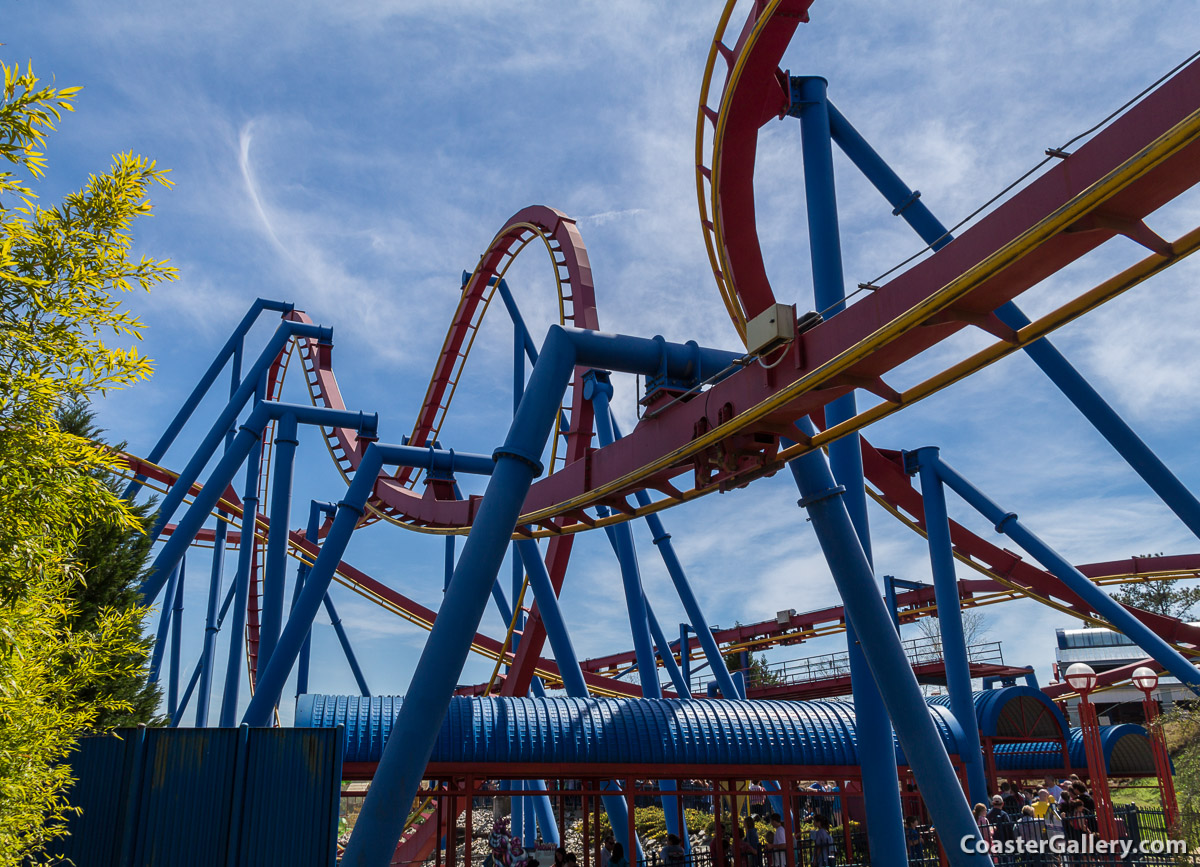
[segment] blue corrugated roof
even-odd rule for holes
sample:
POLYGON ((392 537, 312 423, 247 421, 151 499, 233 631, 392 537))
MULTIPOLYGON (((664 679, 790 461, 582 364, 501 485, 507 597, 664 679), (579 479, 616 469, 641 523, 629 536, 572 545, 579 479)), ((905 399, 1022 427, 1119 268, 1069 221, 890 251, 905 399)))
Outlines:
MULTIPOLYGON (((1061 712, 1051 699, 1038 689, 1025 685, 973 692, 973 699, 981 735, 988 737, 1018 737, 1061 738, 1066 736, 1068 724, 1061 712)), ((949 708, 950 704, 948 694, 927 698, 928 704, 949 708)))
MULTIPOLYGON (((1155 771, 1149 738, 1143 726, 1132 724, 1100 726, 1101 742, 1107 773, 1113 776, 1130 776, 1153 775, 1155 771)), ((1063 766, 1060 744, 1052 742, 995 745, 996 767, 1001 771, 1022 770, 1038 770, 1067 771, 1063 766)), ((1068 740, 1071 769, 1086 768, 1086 758, 1081 729, 1073 729, 1068 740)))
MULTIPOLYGON (((844 702, 720 701, 665 699, 454 697, 444 721, 430 761, 449 762, 680 764, 712 765, 767 764, 857 766, 854 707, 844 702)), ((304 695, 297 700, 296 726, 328 727, 345 724, 347 737, 345 762, 378 762, 402 700, 398 697, 304 695)), ((958 754, 959 745, 951 729, 949 710, 934 706, 929 709, 948 752, 958 754)), ((904 763, 903 756, 897 745, 897 762, 904 763)))

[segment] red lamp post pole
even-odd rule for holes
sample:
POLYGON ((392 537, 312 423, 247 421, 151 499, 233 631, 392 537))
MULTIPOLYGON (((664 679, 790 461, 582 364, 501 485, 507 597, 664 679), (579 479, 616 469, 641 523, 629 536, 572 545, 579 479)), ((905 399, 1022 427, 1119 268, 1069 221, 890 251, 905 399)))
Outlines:
POLYGON ((1118 837, 1112 802, 1106 774, 1107 770, 1100 738, 1099 724, 1095 707, 1088 697, 1097 685, 1097 674, 1088 664, 1077 662, 1069 666, 1065 673, 1066 682, 1080 695, 1079 713, 1088 771, 1097 820, 1099 833, 1102 839, 1112 841, 1118 837))
POLYGON ((1095 707, 1088 698, 1090 690, 1081 692, 1079 710, 1092 796, 1094 801, 1100 836, 1108 841, 1117 839, 1117 831, 1100 737, 1099 723, 1095 707))
POLYGON ((1154 724, 1159 714, 1157 703, 1152 698, 1152 692, 1158 683, 1158 674, 1146 666, 1136 669, 1133 675, 1134 684, 1143 692, 1143 708, 1159 785, 1165 823, 1168 830, 1173 828, 1178 817, 1178 809, 1169 756, 1167 752, 1163 728, 1154 724))

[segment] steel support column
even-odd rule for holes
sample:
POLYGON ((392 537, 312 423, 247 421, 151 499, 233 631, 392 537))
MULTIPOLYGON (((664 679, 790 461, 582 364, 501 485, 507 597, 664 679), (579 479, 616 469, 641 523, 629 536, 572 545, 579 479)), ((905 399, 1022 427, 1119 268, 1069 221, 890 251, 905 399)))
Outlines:
POLYGON ((1022 524, 1015 513, 1005 511, 939 458, 936 471, 943 482, 991 522, 997 531, 1011 538, 1101 616, 1158 662, 1185 685, 1200 695, 1200 670, 1168 643, 1139 620, 1022 524))
POLYGON ((170 631, 171 617, 171 609, 175 596, 175 589, 178 578, 180 563, 176 563, 170 572, 167 583, 167 591, 164 595, 162 607, 159 618, 159 622, 148 668, 148 681, 154 684, 158 681, 165 652, 167 639, 170 631))
MULTIPOLYGON (((943 840, 947 840, 946 854, 953 867, 979 867, 992 864, 987 855, 960 851, 957 841, 978 839, 979 832, 953 766, 935 726, 874 579, 874 575, 843 500, 844 489, 836 483, 823 454, 818 449, 796 459, 789 464, 802 495, 801 504, 807 510, 846 609, 847 620, 853 622, 867 662, 907 760, 920 787, 943 840)), ((898 859, 894 853, 884 857, 873 848, 873 858, 889 864, 907 864, 906 846, 901 848, 898 859)), ((806 418, 797 424, 807 437, 816 433, 806 418)), ((893 752, 887 758, 890 774, 896 775, 896 759, 893 752)), ((866 771, 866 759, 860 750, 859 759, 866 771)), ((865 791, 868 805, 876 794, 865 791)))
MULTIPOLYGON (((792 78, 793 101, 797 104, 800 124, 810 255, 816 309, 828 318, 845 309, 845 284, 842 262, 832 154, 831 123, 825 79, 817 77, 792 78)), ((848 622, 846 634, 866 806, 871 851, 888 863, 903 864, 906 854, 898 780, 894 768, 892 732, 880 694, 861 652, 855 626, 848 622)), ((842 499, 870 566, 872 559, 859 437, 854 435, 829 444, 829 463, 834 477, 849 493, 842 499)), ((834 425, 857 414, 854 391, 832 401, 825 409, 826 425, 834 425)))
POLYGON ((179 683, 182 643, 182 621, 184 606, 184 596, 186 572, 186 558, 180 562, 172 610, 171 655, 168 678, 168 717, 174 719, 178 706, 179 683))
MULTIPOLYGON (((530 585, 546 630, 546 634, 567 695, 572 697, 587 698, 589 692, 549 575, 536 542, 532 540, 521 540, 513 544, 529 577, 530 585)), ((603 801, 613 829, 623 829, 627 821, 624 799, 613 796, 604 796, 603 801)), ((628 845, 622 830, 620 837, 624 845, 628 845)))
POLYGON ((274 457, 266 563, 263 580, 263 594, 262 615, 258 651, 258 664, 260 668, 269 662, 281 630, 283 621, 289 529, 295 456, 298 440, 298 422, 295 414, 289 412, 282 415, 276 422, 275 449, 274 457))
POLYGON ((940 633, 940 645, 944 663, 951 711, 962 730, 962 758, 966 768, 969 794, 972 803, 989 803, 977 714, 974 703, 968 654, 963 626, 945 495, 937 470, 938 452, 937 447, 926 447, 907 454, 907 470, 919 472, 940 633))

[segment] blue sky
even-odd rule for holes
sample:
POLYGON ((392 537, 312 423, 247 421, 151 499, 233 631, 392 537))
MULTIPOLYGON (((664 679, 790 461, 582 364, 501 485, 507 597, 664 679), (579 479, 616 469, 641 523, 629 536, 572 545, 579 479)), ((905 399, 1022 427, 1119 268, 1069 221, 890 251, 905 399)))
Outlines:
MULTIPOLYGON (((0 56, 84 92, 51 141, 44 197, 51 201, 107 166, 111 153, 133 149, 171 169, 175 188, 155 194, 155 217, 136 227, 137 248, 181 268, 180 282, 127 300, 149 325, 142 349, 157 362, 153 380, 97 404, 103 426, 144 454, 254 296, 290 300, 335 331, 335 366, 349 406, 380 413, 383 437, 395 441, 409 431, 456 300, 461 279, 508 216, 527 204, 549 204, 576 218, 591 257, 603 329, 734 348, 738 344, 711 279, 697 216, 693 172, 694 122, 701 72, 721 5, 617 2, 545 5, 473 2, 213 3, 25 3, 6 8, 0 56)), ((1055 147, 1091 125, 1195 50, 1200 24, 1170 3, 1099 3, 947 4, 818 2, 784 59, 791 72, 826 75, 831 98, 945 223, 955 223, 1055 147)), ((1194 549, 1197 543, 1024 357, 1013 357, 866 432, 878 447, 942 446, 944 457, 1076 562, 1194 549)), ((1200 317, 1195 265, 1187 262, 1062 331, 1055 341, 1193 488, 1200 470, 1194 448, 1200 317)), ((836 592, 785 473, 735 493, 707 498, 663 516, 712 623, 746 622, 836 603, 836 592)), ((798 126, 786 120, 762 130, 756 178, 760 234, 777 297, 811 307, 798 126)), ((458 449, 491 452, 510 413, 510 326, 496 315, 485 324, 443 439, 458 449)), ((631 646, 615 564, 601 535, 580 538, 563 598, 578 652, 588 657, 631 646)), ((851 285, 877 275, 919 247, 914 237, 839 155, 837 166, 847 280, 851 285)), ((442 542, 384 525, 358 533, 346 559, 434 608, 441 589, 442 542)), ((334 593, 375 693, 402 693, 425 635, 340 589, 334 593)), ((1004 641, 1005 659, 1048 675, 1054 628, 1073 621, 1021 601, 987 610, 991 638, 1004 641)), ((1035 315, 1142 257, 1142 250, 1118 238, 1029 293, 1021 305, 1035 315)), ((873 507, 875 551, 879 572, 928 581, 924 542, 873 507)), ((508 278, 538 339, 553 316, 553 277, 543 254, 531 249, 514 266, 508 278)), ((343 488, 318 438, 308 434, 301 445, 296 501, 339 498, 343 488)), ((682 613, 643 527, 636 527, 645 585, 662 623, 677 623, 682 613)), ((328 625, 317 625, 313 691, 352 690, 328 625)), ((190 561, 185 659, 198 653, 207 568, 201 551, 190 561)), ((1148 221, 1168 239, 1200 223, 1200 197, 1188 194, 1148 221)), ((623 381, 614 402, 627 431, 634 423, 635 392, 623 381)), ((950 350, 936 350, 905 367, 901 380, 931 372, 950 350)), ((165 461, 179 468, 202 429, 194 425, 165 461)), ((787 659, 839 648, 840 638, 775 653, 787 659)), ((952 515, 993 539, 987 525, 952 500, 952 515)), ((484 679, 492 664, 472 662, 463 681, 484 679)), ((284 396, 301 400, 303 385, 294 378, 284 396)), ((499 618, 489 611, 485 631, 500 633, 499 618)), ((218 404, 210 400, 197 417, 211 420, 218 404)), ((963 334, 957 346, 983 343, 977 334, 963 334)))

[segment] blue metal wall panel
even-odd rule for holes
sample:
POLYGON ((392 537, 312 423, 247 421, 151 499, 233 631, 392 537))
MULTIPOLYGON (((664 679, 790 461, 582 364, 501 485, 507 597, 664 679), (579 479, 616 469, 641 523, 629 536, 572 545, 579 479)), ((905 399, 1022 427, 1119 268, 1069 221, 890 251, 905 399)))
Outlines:
POLYGON ((109 736, 85 739, 69 759, 76 781, 67 792, 68 804, 82 810, 82 814, 70 813, 67 824, 68 836, 54 842, 49 849, 51 854, 85 865, 98 858, 100 864, 115 863, 121 842, 127 798, 120 796, 127 788, 137 745, 138 732, 134 731, 130 737, 109 736), (103 781, 104 785, 95 785, 92 781, 103 781))
POLYGON ((257 731, 249 742, 245 764, 244 800, 241 812, 236 864, 246 867, 292 867, 303 863, 332 864, 336 854, 337 819, 340 800, 340 774, 330 778, 327 768, 341 766, 342 735, 334 729, 270 729, 257 731))
MULTIPOLYGON (((665 699, 454 697, 438 735, 431 760, 437 762, 577 763, 857 765, 854 707, 844 702, 714 701, 665 699)), ((296 725, 346 726, 346 762, 377 762, 403 699, 399 697, 375 697, 307 695, 297 699, 296 725)), ((959 747, 946 709, 932 706, 929 711, 947 751, 958 755, 959 747)), ((896 745, 897 762, 904 763, 903 754, 896 745)))
POLYGON ((193 865, 232 867, 330 867, 334 864, 344 731, 337 729, 242 729, 119 729, 120 739, 111 736, 83 738, 69 761, 79 782, 71 789, 70 802, 84 811, 70 822, 71 835, 57 850, 83 867, 186 867, 193 865))
POLYGON ((141 811, 131 867, 156 867, 160 865, 188 867, 223 863, 230 822, 230 788, 237 752, 237 729, 146 729, 141 793, 138 799, 141 811))

